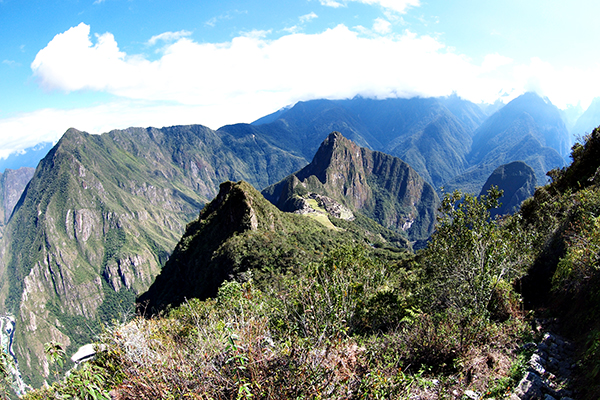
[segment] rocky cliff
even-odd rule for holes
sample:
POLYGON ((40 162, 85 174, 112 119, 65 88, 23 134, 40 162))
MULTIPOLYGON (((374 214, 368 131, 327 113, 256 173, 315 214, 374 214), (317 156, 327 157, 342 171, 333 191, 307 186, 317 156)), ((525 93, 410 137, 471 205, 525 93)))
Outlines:
POLYGON ((309 165, 286 178, 282 181, 265 189, 262 194, 280 209, 286 211, 294 211, 299 208, 303 198, 313 193, 327 196, 338 201, 352 210, 357 211, 373 219, 386 227, 405 232, 413 240, 426 239, 432 232, 439 200, 432 186, 427 183, 407 164, 398 158, 379 152, 360 147, 344 137, 338 132, 333 132, 324 141, 309 165))
POLYGON ((484 196, 492 186, 496 186, 503 191, 503 196, 498 200, 502 205, 498 208, 490 211, 491 216, 511 214, 517 211, 524 200, 532 196, 535 191, 537 182, 534 170, 524 162, 516 161, 508 164, 502 165, 494 170, 484 185, 480 194, 484 196))
POLYGON ((34 168, 23 167, 16 170, 6 169, 4 173, 0 173, 0 227, 3 227, 8 221, 14 208, 32 177, 35 171, 34 168))

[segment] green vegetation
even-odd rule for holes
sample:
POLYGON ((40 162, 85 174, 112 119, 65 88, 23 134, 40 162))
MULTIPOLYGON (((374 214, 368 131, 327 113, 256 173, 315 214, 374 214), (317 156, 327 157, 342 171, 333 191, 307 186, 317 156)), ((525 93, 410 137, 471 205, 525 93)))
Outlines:
POLYGON ((71 128, 41 162, 11 220, 4 229, 0 251, 5 255, 0 270, 0 310, 22 318, 14 349, 21 361, 20 366, 27 383, 38 386, 46 379, 40 366, 44 359, 43 344, 50 338, 68 337, 72 347, 89 340, 101 326, 129 314, 136 296, 146 291, 179 240, 187 223, 196 217, 204 204, 216 194, 220 182, 230 179, 244 179, 260 187, 273 183, 304 164, 305 160, 259 140, 250 148, 247 138, 237 138, 225 133, 220 134, 201 126, 181 126, 161 129, 139 129, 117 130, 101 135, 90 135, 71 128), (24 297, 26 279, 35 290, 24 297))
POLYGON ((573 146, 571 155, 573 162, 569 167, 550 171, 551 184, 537 190, 534 196, 523 204, 522 211, 526 228, 537 233, 536 247, 539 251, 527 279, 523 281, 524 293, 530 297, 537 296, 542 305, 551 309, 553 314, 561 318, 563 329, 578 345, 579 351, 577 355, 581 365, 578 386, 581 390, 582 398, 593 399, 600 397, 600 363, 598 339, 600 335, 600 261, 599 255, 600 235, 599 219, 600 212, 600 127, 596 129, 573 146))
MULTIPOLYGON (((67 378, 28 394, 25 399, 46 399, 60 397, 99 398, 192 398, 326 398, 330 399, 461 398, 470 389, 483 398, 502 398, 518 383, 530 356, 521 343, 537 339, 528 315, 560 317, 563 334, 575 340, 578 350, 577 395, 587 400, 598 398, 600 367, 600 273, 598 252, 600 247, 600 127, 573 147, 571 167, 550 171, 552 183, 538 190, 514 217, 490 218, 501 194, 495 187, 481 197, 455 192, 444 195, 435 231, 426 248, 414 254, 406 250, 402 236, 357 213, 356 221, 328 219, 338 229, 332 230, 306 216, 281 213, 245 182, 225 182, 216 198, 204 207, 198 219, 192 222, 150 290, 139 298, 139 310, 146 313, 128 322, 117 319, 97 337, 99 357, 73 371, 67 378)), ((138 244, 128 230, 121 238, 116 221, 109 244, 115 255, 136 250, 138 244)), ((119 299, 105 281, 102 288, 105 299, 100 307, 106 318, 119 317, 119 299)), ((400 192, 408 187, 394 181, 383 181, 378 190, 400 192)), ((384 201, 378 206, 381 214, 393 215, 401 205, 384 201)), ((301 195, 302 189, 294 191, 299 178, 290 177, 285 184, 286 195, 301 195)), ((324 180, 321 175, 312 175, 304 190, 324 180)), ((99 263, 117 260, 110 251, 99 256, 99 263)), ((401 166, 383 161, 378 165, 385 170, 401 166)), ((134 292, 121 289, 119 296, 132 296, 134 292)), ((58 304, 46 306, 54 316, 58 304)), ((149 236, 155 244, 159 236, 156 232, 149 236)))
POLYGON ((360 213, 374 220, 384 227, 404 233, 410 240, 426 240, 433 231, 436 211, 439 201, 434 189, 406 163, 400 159, 383 153, 360 147, 337 132, 332 132, 322 144, 310 164, 279 182, 264 189, 261 193, 282 211, 292 212, 302 208, 305 202, 301 200, 311 193, 326 196, 346 206, 355 214, 360 213))
MULTIPOLYGON (((224 182, 216 198, 203 209, 198 219, 188 225, 187 231, 149 290, 137 299, 145 313, 154 313, 168 306, 176 306, 190 298, 204 299, 215 296, 222 282, 252 271, 259 286, 271 285, 272 276, 283 273, 311 261, 317 261, 331 248, 346 243, 355 243, 359 246, 374 244, 391 258, 401 258, 409 252, 404 248, 405 242, 389 232, 386 236, 394 240, 387 241, 379 232, 373 232, 357 224, 332 218, 331 229, 307 216, 282 212, 266 200, 251 186, 244 182, 224 182), (386 246, 394 250, 385 250, 386 246)), ((363 226, 367 225, 363 216, 363 226)), ((385 228, 380 227, 381 231, 386 232, 385 228)), ((373 226, 379 226, 372 221, 373 226)))
MULTIPOLYGON (((207 206, 198 220, 188 226, 188 232, 162 273, 176 266, 183 268, 202 254, 198 249, 210 240, 219 240, 211 225, 234 230, 214 254, 229 254, 233 280, 225 280, 212 298, 179 300, 171 296, 172 308, 151 319, 138 318, 105 331, 99 338, 105 349, 96 360, 51 387, 27 394, 26 399, 42 399, 83 389, 79 375, 94 376, 95 394, 113 390, 121 399, 148 398, 164 399, 177 398, 329 398, 409 398, 429 393, 441 398, 470 388, 479 392, 505 390, 513 383, 518 357, 512 351, 514 343, 530 333, 510 283, 524 271, 510 252, 500 253, 501 242, 521 240, 511 223, 489 219, 489 211, 499 194, 494 191, 481 200, 456 193, 445 197, 442 219, 428 249, 411 258, 405 251, 394 257, 394 252, 352 239, 353 231, 330 231, 305 216, 279 213, 246 183, 225 183, 217 199, 207 206), (485 247, 488 263, 484 269, 474 268, 475 262, 461 267, 481 289, 473 293, 485 297, 480 301, 467 301, 468 292, 451 300, 445 287, 434 282, 454 279, 453 284, 468 285, 453 271, 438 267, 439 251, 448 244, 448 238, 463 234, 452 257, 460 257, 466 252, 485 247), (239 229, 239 225, 231 224, 231 213, 238 209, 237 220, 259 227, 270 224, 278 229, 239 229), (315 249, 304 253, 288 252, 292 243, 301 243, 303 249, 315 249), (501 254, 506 258, 495 265, 492 260, 501 254), (468 241, 468 233, 478 240, 468 241), (448 301, 431 301, 446 297, 448 301)), ((185 287, 177 284, 176 289, 186 294, 185 287)), ((187 280, 194 274, 182 271, 187 280)), ((195 275, 204 275, 197 267, 195 275)))

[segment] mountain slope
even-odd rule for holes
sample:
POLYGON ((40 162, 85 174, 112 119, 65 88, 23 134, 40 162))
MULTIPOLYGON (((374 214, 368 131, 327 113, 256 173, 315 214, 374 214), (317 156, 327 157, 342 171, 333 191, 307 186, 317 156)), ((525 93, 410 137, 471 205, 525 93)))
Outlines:
POLYGON ((587 109, 577 120, 571 131, 574 136, 579 137, 592 132, 594 128, 596 128, 600 122, 600 97, 596 97, 587 109))
POLYGON ((487 194, 491 186, 496 186, 505 193, 500 197, 499 202, 503 204, 497 209, 490 210, 490 216, 511 214, 517 211, 524 200, 530 197, 534 194, 536 186, 536 178, 533 169, 525 163, 520 161, 517 161, 502 165, 494 170, 484 185, 479 196, 487 194))
POLYGON ((494 170, 501 165, 516 161, 523 161, 534 169, 538 183, 542 184, 547 181, 546 173, 551 169, 564 166, 568 152, 570 140, 568 133, 557 108, 534 93, 527 93, 512 101, 488 118, 474 133, 472 147, 466 158, 470 166, 463 173, 448 181, 445 188, 449 191, 459 189, 473 193, 479 193, 485 181, 494 170))
POLYGON ((16 350, 23 374, 33 385, 39 385, 43 376, 48 376, 48 364, 44 355, 43 343, 53 340, 72 346, 83 345, 95 332, 87 327, 101 326, 100 322, 123 317, 133 307, 135 296, 147 289, 184 231, 186 224, 195 217, 206 201, 216 195, 220 181, 231 179, 246 179, 259 187, 272 183, 304 164, 304 160, 253 138, 222 135, 202 126, 183 126, 158 129, 131 128, 99 135, 90 135, 71 128, 41 162, 5 230, 0 263, 0 306, 17 316, 16 350))
POLYGON ((439 200, 433 188, 427 183, 407 164, 398 158, 379 152, 360 147, 344 137, 338 132, 333 132, 324 141, 310 164, 282 181, 263 190, 263 195, 280 209, 284 211, 294 211, 301 207, 302 199, 311 193, 315 193, 333 198, 353 210, 357 211, 378 222, 385 227, 407 232, 408 237, 413 240, 426 239, 432 231, 439 200))
POLYGON ((510 147, 520 140, 525 133, 529 133, 545 147, 553 148, 563 157, 568 157, 570 146, 569 135, 563 122, 558 109, 548 101, 533 93, 529 92, 522 95, 513 100, 485 121, 474 134, 472 150, 469 155, 469 161, 474 164, 480 161, 492 150, 499 146, 510 147), (530 124, 524 126, 521 124, 530 124))
POLYGON ((8 221, 14 208, 34 173, 36 169, 27 167, 22 167, 16 170, 7 169, 2 173, 0 173, 0 227, 4 226, 8 221))
POLYGON ((138 298, 139 307, 147 314, 152 314, 169 306, 178 306, 187 299, 215 297, 221 282, 235 278, 243 279, 242 274, 249 270, 263 284, 269 285, 269 277, 276 271, 280 273, 312 260, 316 260, 322 256, 324 248, 330 248, 342 243, 355 242, 363 244, 386 243, 398 252, 403 241, 388 242, 379 234, 361 229, 349 223, 335 222, 344 228, 338 228, 331 224, 324 224, 308 215, 281 212, 248 183, 241 181, 237 183, 229 182, 221 183, 219 195, 202 210, 197 220, 188 225, 185 233, 168 261, 148 291, 138 298))

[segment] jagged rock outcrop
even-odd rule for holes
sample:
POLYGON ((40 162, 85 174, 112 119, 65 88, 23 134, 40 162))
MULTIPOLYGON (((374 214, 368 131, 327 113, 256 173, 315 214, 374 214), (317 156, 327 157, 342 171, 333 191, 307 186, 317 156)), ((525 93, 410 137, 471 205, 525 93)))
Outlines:
MULTIPOLYGON (((379 244, 386 243, 399 251, 407 244, 391 232, 385 235, 396 241, 388 241, 380 233, 367 231, 349 221, 345 221, 344 229, 339 229, 330 223, 324 224, 308 215, 283 212, 265 199, 259 192, 246 182, 224 182, 220 187, 220 191, 214 200, 205 206, 198 218, 187 226, 186 232, 149 290, 138 298, 138 308, 148 316, 169 306, 177 306, 187 299, 196 298, 203 299, 216 296, 218 288, 225 280, 240 279, 246 271, 250 271, 258 281, 264 276, 263 284, 268 285, 274 271, 283 271, 322 257, 323 249, 343 243, 352 243, 370 248, 379 244)), ((323 196, 313 196, 334 212, 346 213, 343 206, 323 196)))
POLYGON ((425 239, 432 233, 435 220, 435 215, 439 201, 434 189, 407 164, 398 158, 379 152, 360 147, 344 137, 338 132, 333 132, 324 141, 309 165, 278 183, 267 188, 262 192, 265 197, 283 211, 294 211, 303 208, 303 199, 313 192, 332 198, 354 211, 360 212, 386 227, 406 232, 409 238, 414 240, 425 239))
POLYGON ((516 161, 511 163, 502 165, 495 169, 487 180, 482 189, 480 195, 485 195, 493 185, 504 191, 503 195, 498 201, 502 204, 499 208, 490 210, 491 216, 511 214, 518 210, 522 202, 534 194, 537 182, 534 170, 525 163, 521 161, 516 161))

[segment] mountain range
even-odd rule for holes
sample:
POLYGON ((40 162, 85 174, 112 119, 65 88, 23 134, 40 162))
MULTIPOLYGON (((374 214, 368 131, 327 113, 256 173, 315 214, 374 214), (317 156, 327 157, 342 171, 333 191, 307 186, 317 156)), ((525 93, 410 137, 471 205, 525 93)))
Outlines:
POLYGON ((197 263, 197 257, 220 261, 227 268, 210 275, 213 283, 205 291, 181 293, 185 296, 211 296, 219 281, 253 268, 261 249, 289 248, 291 261, 318 254, 316 245, 300 246, 288 237, 270 233, 289 230, 291 238, 307 241, 289 226, 304 226, 324 245, 339 239, 367 241, 377 248, 410 248, 410 242, 424 241, 433 230, 438 190, 443 186, 478 192, 496 167, 521 159, 532 167, 539 182, 548 169, 564 166, 566 131, 557 108, 534 94, 525 94, 488 117, 479 106, 454 96, 446 98, 319 100, 302 102, 249 124, 227 125, 215 131, 199 125, 117 130, 96 136, 70 128, 39 164, 7 222, 0 246, 0 308, 17 316, 15 351, 25 380, 38 387, 49 374, 49 365, 44 355, 44 343, 53 340, 74 348, 89 341, 102 323, 130 316, 136 296, 158 309, 171 301, 162 282, 185 282, 187 275, 171 278, 166 272, 179 268, 175 263, 202 230, 214 233, 210 242, 195 244, 186 266, 197 263), (311 219, 294 220, 270 204, 250 187, 262 190, 265 197, 284 211, 306 212, 311 219), (211 212, 220 208, 239 208, 239 215, 211 212), (247 248, 247 258, 234 257, 238 248, 247 248), (227 226, 222 218, 229 218, 230 228, 220 230, 214 226, 227 226), (224 181, 247 182, 221 186, 224 181), (144 295, 158 274, 157 279, 148 295, 144 295))
POLYGON ((35 171, 35 168, 22 167, 16 170, 7 169, 2 173, 0 173, 0 231, 9 220, 15 207, 27 185, 31 179, 35 171))

